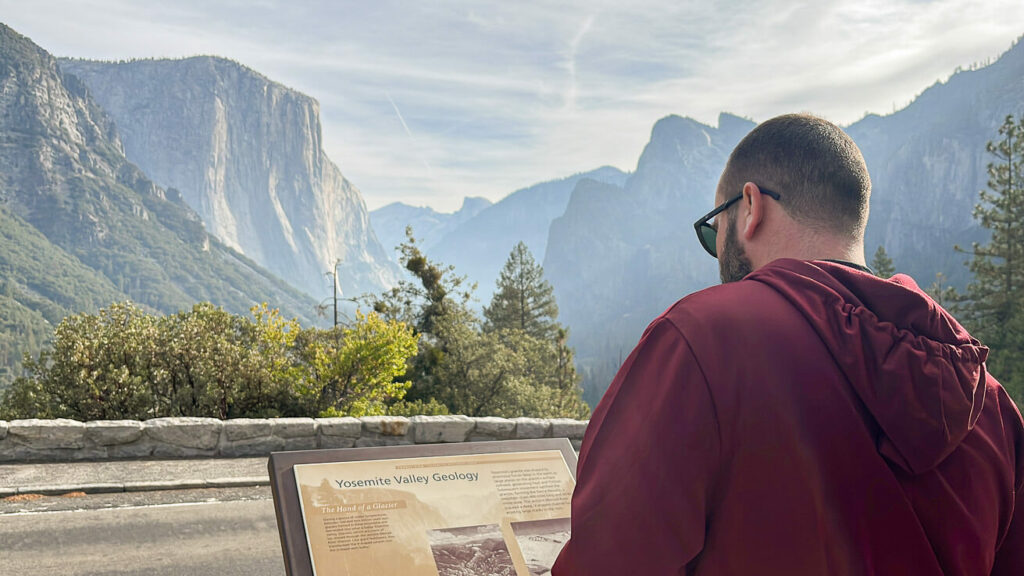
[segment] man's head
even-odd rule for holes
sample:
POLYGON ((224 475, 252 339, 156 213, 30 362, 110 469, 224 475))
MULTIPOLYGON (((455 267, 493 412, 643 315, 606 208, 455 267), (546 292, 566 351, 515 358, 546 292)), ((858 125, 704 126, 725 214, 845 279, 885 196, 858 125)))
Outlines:
POLYGON ((719 205, 741 194, 742 198, 715 217, 718 232, 716 242, 723 282, 738 280, 750 272, 778 258, 819 259, 839 259, 864 264, 863 235, 867 220, 871 183, 860 149, 840 128, 822 119, 800 113, 777 117, 760 124, 743 139, 732 152, 718 185, 715 204, 719 205))

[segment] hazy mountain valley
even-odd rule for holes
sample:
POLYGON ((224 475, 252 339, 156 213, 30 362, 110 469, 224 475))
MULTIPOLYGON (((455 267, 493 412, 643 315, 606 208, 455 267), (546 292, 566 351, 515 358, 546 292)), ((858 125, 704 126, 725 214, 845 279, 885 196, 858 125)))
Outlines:
MULTIPOLYGON (((692 222, 711 208, 716 182, 731 148, 756 124, 723 112, 714 127, 678 115, 659 119, 630 173, 608 166, 515 191, 497 202, 468 197, 454 215, 397 203, 369 212, 361 192, 323 152, 318 102, 232 61, 211 57, 114 63, 55 58, 10 28, 0 24, 0 229, 2 233, 0 301, 0 368, 9 379, 22 353, 38 351, 62 317, 128 298, 154 311, 173 312, 205 299, 238 314, 264 300, 306 324, 316 322, 316 303, 332 292, 325 275, 337 260, 341 290, 347 296, 383 291, 403 276, 393 250, 410 224, 425 253, 478 283, 479 306, 488 303, 498 273, 513 246, 522 240, 542 262, 585 378, 586 398, 593 406, 647 324, 680 297, 717 282, 717 265, 693 239, 692 222)), ((960 287, 970 279, 962 256, 952 249, 986 239, 971 211, 987 181, 985 147, 1006 115, 1024 112, 1024 47, 1019 42, 991 65, 959 72, 929 87, 904 109, 885 116, 868 115, 846 128, 866 158, 874 185, 867 239, 868 256, 883 244, 897 267, 927 287, 939 272, 960 287)))

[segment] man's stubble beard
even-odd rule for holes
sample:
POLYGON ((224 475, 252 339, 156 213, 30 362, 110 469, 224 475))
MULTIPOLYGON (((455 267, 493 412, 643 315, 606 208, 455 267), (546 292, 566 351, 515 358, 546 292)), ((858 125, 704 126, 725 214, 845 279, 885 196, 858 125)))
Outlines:
POLYGON ((752 265, 745 252, 744 248, 739 244, 736 229, 735 211, 730 211, 731 213, 728 218, 728 231, 725 237, 722 253, 719 257, 720 279, 723 284, 738 281, 753 271, 752 265))

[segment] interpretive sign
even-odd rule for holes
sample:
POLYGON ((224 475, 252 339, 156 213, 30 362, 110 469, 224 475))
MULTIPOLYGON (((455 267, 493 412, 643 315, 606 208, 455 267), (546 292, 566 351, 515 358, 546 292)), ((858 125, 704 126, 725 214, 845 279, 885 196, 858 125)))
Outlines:
POLYGON ((430 576, 534 576, 550 574, 550 568, 569 535, 570 500, 574 486, 575 453, 567 439, 533 440, 273 453, 270 461, 272 484, 287 568, 289 575, 344 576, 389 575, 430 576))

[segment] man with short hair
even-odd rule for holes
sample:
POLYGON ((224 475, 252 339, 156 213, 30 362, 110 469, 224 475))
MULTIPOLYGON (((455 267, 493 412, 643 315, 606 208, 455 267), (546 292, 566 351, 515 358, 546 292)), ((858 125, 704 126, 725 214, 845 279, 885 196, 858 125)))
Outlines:
POLYGON ((1024 423, 1014 403, 984 366, 988 351, 905 275, 879 280, 865 267, 863 239, 871 184, 860 151, 841 128, 810 115, 786 115, 764 122, 743 139, 731 155, 716 190, 716 209, 695 224, 699 241, 712 256, 719 255, 722 284, 683 298, 651 323, 594 412, 580 452, 572 510, 572 535, 551 572, 556 576, 697 574, 760 575, 1023 575, 1024 567, 1024 450, 1024 423))

